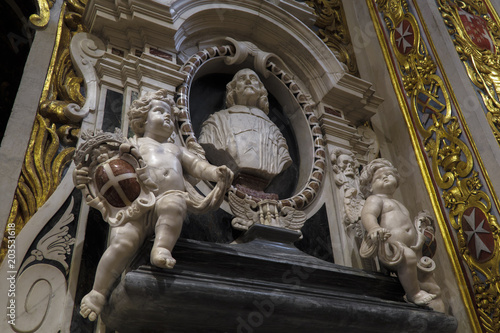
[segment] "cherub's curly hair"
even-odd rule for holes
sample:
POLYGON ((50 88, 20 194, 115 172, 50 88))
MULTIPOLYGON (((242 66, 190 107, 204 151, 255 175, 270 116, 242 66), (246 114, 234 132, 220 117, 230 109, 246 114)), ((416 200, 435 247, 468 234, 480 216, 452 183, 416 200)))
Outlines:
POLYGON ((400 180, 400 176, 398 170, 393 166, 391 162, 383 158, 379 158, 372 161, 367 165, 363 169, 360 178, 360 184, 361 190, 363 194, 366 198, 371 195, 371 185, 373 178, 374 173, 379 169, 387 167, 392 169, 393 172, 399 186, 400 180))
MULTIPOLYGON (((248 69, 242 69, 235 74, 233 78, 226 86, 226 107, 229 108, 235 105, 235 96, 236 78, 239 73, 244 70, 250 70, 248 69)), ((259 90, 260 96, 257 107, 263 111, 267 115, 269 112, 269 108, 268 93, 263 83, 259 80, 259 90)))
POLYGON ((176 111, 175 103, 172 98, 168 95, 168 91, 164 89, 160 89, 160 90, 152 92, 147 92, 143 94, 140 98, 132 102, 132 104, 128 112, 130 126, 136 135, 141 136, 145 133, 145 125, 147 118, 148 113, 150 109, 152 100, 156 100, 163 101, 169 105, 171 109, 172 115, 175 115, 176 111))

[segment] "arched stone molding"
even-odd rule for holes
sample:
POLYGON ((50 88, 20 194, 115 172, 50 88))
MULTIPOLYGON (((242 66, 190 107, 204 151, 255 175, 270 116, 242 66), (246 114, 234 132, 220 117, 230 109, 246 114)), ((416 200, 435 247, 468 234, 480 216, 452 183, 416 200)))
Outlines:
POLYGON ((238 1, 178 0, 172 4, 173 21, 177 31, 175 35, 175 47, 183 55, 190 55, 200 50, 200 41, 228 36, 238 40, 245 40, 253 43, 265 51, 270 51, 279 56, 300 79, 311 94, 313 100, 317 102, 324 102, 346 110, 346 116, 350 121, 357 123, 370 118, 374 113, 381 100, 373 95, 374 91, 370 83, 345 73, 340 63, 326 45, 305 25, 296 18, 272 3, 260 0, 238 1))
POLYGON ((179 54, 182 62, 186 61, 191 55, 210 45, 201 45, 200 42, 212 39, 222 39, 226 37, 252 42, 266 52, 272 52, 279 56, 302 81, 314 100, 343 109, 347 119, 356 125, 371 117, 382 100, 375 96, 370 83, 361 79, 345 73, 340 63, 329 49, 303 21, 303 13, 297 14, 298 9, 305 4, 294 3, 294 12, 299 18, 289 13, 290 3, 286 1, 249 0, 245 1, 225 0, 214 1, 210 0, 144 1, 131 0, 126 2, 117 2, 109 0, 89 0, 88 9, 84 15, 84 21, 90 32, 109 42, 109 44, 128 50, 135 48, 143 50, 150 44, 179 54), (147 22, 148 15, 155 18, 147 22))

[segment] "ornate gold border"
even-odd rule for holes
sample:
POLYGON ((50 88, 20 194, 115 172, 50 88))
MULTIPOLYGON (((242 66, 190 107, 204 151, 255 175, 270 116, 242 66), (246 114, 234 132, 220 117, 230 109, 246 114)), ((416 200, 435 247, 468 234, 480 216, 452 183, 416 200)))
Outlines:
POLYGON ((351 74, 359 77, 359 73, 355 56, 354 50, 349 31, 345 14, 341 0, 311 0, 305 2, 316 11, 317 19, 314 25, 320 29, 316 33, 321 39, 332 51, 340 62, 346 66, 346 70, 351 74))
MULTIPOLYGON (((416 157, 424 179, 453 268, 463 300, 466 305, 474 330, 480 332, 483 328, 491 333, 499 330, 498 323, 499 237, 497 218, 491 208, 491 200, 498 208, 498 202, 474 143, 469 141, 471 137, 446 76, 441 70, 442 80, 436 73, 437 68, 442 68, 427 29, 423 23, 423 30, 433 54, 430 54, 418 33, 412 50, 407 54, 399 53, 394 38, 395 27, 405 19, 412 23, 408 2, 401 0, 377 1, 379 9, 384 15, 384 21, 390 31, 390 50, 385 37, 373 0, 367 0, 368 5, 384 55, 395 91, 407 125, 416 157), (480 209, 486 217, 491 228, 494 245, 493 255, 484 262, 479 262, 469 253, 462 226, 462 218, 467 209, 480 209), (422 119, 415 105, 416 97, 421 93, 438 92, 431 89, 441 89, 446 102, 441 109, 437 109, 429 115, 431 125, 422 124, 422 119), (467 265, 474 279, 470 282, 475 292, 468 291, 465 273, 460 262, 460 257, 467 265), (478 168, 487 186, 486 191, 491 191, 491 195, 481 190, 482 184, 474 165, 478 168), (400 87, 398 76, 395 68, 399 69, 404 87, 400 87), (488 280, 481 282, 476 272, 484 274, 488 280), (442 208, 441 201, 449 208, 449 216, 445 217, 446 209, 442 208), (456 116, 451 111, 451 106, 455 106, 456 116), (397 63, 392 61, 392 53, 396 59, 397 63), (456 242, 450 232, 455 232, 456 242), (459 157, 465 155, 465 162, 459 157), (433 178, 438 188, 434 187, 433 178), (412 103, 406 104, 409 99, 412 103), (449 219, 450 225, 445 222, 449 219)), ((422 22, 422 16, 416 4, 414 9, 422 22)), ((415 31, 422 28, 418 25, 412 25, 415 31)))
MULTIPOLYGON (((80 123, 72 121, 65 116, 64 109, 71 104, 83 106, 85 99, 79 91, 84 80, 77 76, 73 68, 69 50, 71 38, 77 33, 85 30, 81 21, 84 8, 84 3, 77 0, 68 0, 62 4, 53 51, 33 128, 7 223, 8 227, 15 225, 16 236, 36 212, 49 198, 60 183, 63 171, 72 158, 79 131, 80 123)), ((0 264, 5 256, 8 242, 8 230, 5 230, 0 250, 0 264)))
POLYGON ((449 1, 447 0, 436 0, 440 12, 451 36, 457 52, 472 83, 480 96, 479 101, 486 114, 488 122, 497 141, 500 144, 500 39, 500 30, 498 17, 487 0, 481 2, 468 0, 449 1), (463 11, 473 16, 487 24, 488 32, 494 50, 484 49, 475 44, 460 18, 459 11, 463 11))

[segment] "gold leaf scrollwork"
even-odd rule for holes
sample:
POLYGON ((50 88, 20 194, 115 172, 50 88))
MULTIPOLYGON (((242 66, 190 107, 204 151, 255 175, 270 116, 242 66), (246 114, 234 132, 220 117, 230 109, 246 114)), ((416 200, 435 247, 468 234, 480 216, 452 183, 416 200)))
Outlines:
POLYGON ((342 3, 340 0, 314 0, 305 2, 316 11, 317 18, 315 25, 319 28, 317 34, 332 51, 340 62, 346 66, 346 70, 352 75, 359 76, 359 73, 352 43, 348 28, 342 3))
MULTIPOLYGON (((49 198, 59 185, 63 173, 74 152, 81 122, 69 119, 64 113, 64 109, 72 105, 83 106, 85 99, 81 92, 82 78, 78 77, 74 70, 69 51, 69 46, 73 35, 84 30, 81 17, 85 3, 77 0, 71 0, 63 3, 59 22, 56 42, 32 132, 8 221, 9 225, 15 225, 16 235, 20 232, 28 221, 49 198)), ((0 262, 5 257, 8 235, 4 233, 0 254, 0 262)))
MULTIPOLYGON (((492 200, 490 195, 482 189, 485 175, 479 175, 474 166, 475 161, 460 121, 460 113, 454 114, 451 101, 452 93, 437 72, 437 64, 420 35, 420 27, 411 13, 405 0, 377 0, 378 9, 384 14, 384 19, 390 35, 390 46, 397 60, 404 90, 410 101, 409 113, 414 121, 407 124, 420 134, 430 162, 430 172, 441 192, 441 196, 448 211, 450 225, 457 231, 456 236, 459 252, 469 268, 473 279, 474 293, 473 297, 478 309, 479 319, 486 332, 500 332, 500 276, 499 231, 497 219, 492 211, 492 200)), ((471 80, 479 89, 483 100, 489 111, 488 120, 495 125, 494 134, 499 138, 498 125, 500 121, 500 59, 495 55, 497 51, 479 50, 464 32, 458 32, 460 25, 457 8, 450 5, 451 1, 437 0, 440 5, 444 20, 451 28, 450 33, 457 35, 455 44, 471 80)), ((483 1, 456 1, 462 9, 476 15, 484 15, 488 12, 483 1)), ((492 35, 496 45, 498 38, 498 27, 491 20, 487 20, 488 26, 495 31, 492 35)))
POLYGON ((53 0, 38 0, 37 5, 39 10, 39 14, 32 14, 29 19, 30 21, 36 29, 41 29, 45 28, 48 24, 50 17, 50 10, 53 6, 54 2, 53 0))
POLYGON ((487 1, 469 0, 452 2, 443 0, 437 0, 441 14, 445 23, 449 27, 449 32, 452 37, 457 52, 471 81, 476 87, 487 111, 486 115, 488 122, 497 141, 500 145, 500 56, 499 52, 500 48, 500 28, 498 23, 489 14, 487 5, 487 1), (485 30, 483 32, 484 40, 489 40, 489 47, 484 44, 477 43, 474 38, 469 35, 468 31, 471 27, 466 27, 462 21, 461 16, 469 16, 474 20, 476 25, 483 25, 478 28, 485 30))
MULTIPOLYGON (((20 231, 25 224, 47 200, 56 189, 60 181, 65 167, 72 157, 75 147, 64 148, 59 152, 60 145, 59 138, 56 132, 56 126, 45 119, 39 114, 37 114, 34 126, 20 177, 18 183, 10 215, 8 220, 8 224, 15 224, 16 234, 20 231)), ((4 237, 0 254, 0 258, 4 258, 7 243, 4 237)))
MULTIPOLYGON (((47 79, 42 96, 39 110, 40 114, 54 123, 63 124, 67 124, 76 123, 65 115, 65 109, 71 104, 75 104, 81 107, 84 103, 85 99, 80 92, 83 79, 79 77, 74 70, 69 50, 71 39, 75 34, 85 30, 82 24, 81 14, 70 10, 73 8, 80 10, 78 6, 74 6, 67 5, 63 13, 62 23, 60 21, 60 31, 58 45, 54 52, 52 62, 49 70, 51 74, 47 79)), ((76 143, 76 136, 71 139, 76 143)))
MULTIPOLYGON (((466 209, 472 206, 480 208, 483 211, 489 211, 491 208, 491 203, 487 194, 480 190, 482 186, 479 178, 477 172, 473 172, 471 177, 458 180, 457 185, 449 190, 443 192, 443 197, 446 207, 450 209, 450 215, 453 217, 461 216, 466 209)), ((453 228, 457 230, 461 229, 460 223, 456 223, 455 219, 451 219, 453 228)))
MULTIPOLYGON (((37 14, 32 14, 29 19, 33 26, 37 29, 43 29, 47 26, 50 19, 50 10, 53 6, 56 0, 37 0, 37 5, 39 13, 37 14)), ((82 14, 86 5, 87 0, 66 0, 66 5, 70 6, 70 10, 77 13, 82 14)))

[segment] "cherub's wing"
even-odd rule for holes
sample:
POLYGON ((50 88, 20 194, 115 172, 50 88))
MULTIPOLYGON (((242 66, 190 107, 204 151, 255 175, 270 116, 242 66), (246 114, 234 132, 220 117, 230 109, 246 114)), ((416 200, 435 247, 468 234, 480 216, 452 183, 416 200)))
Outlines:
POLYGON ((231 222, 234 228, 241 230, 246 230, 254 224, 259 222, 259 218, 258 207, 256 203, 252 200, 238 197, 233 191, 229 191, 228 194, 229 203, 231 210, 236 217, 231 222))
POLYGON ((280 216, 280 220, 286 228, 294 230, 300 230, 304 224, 306 219, 306 214, 302 211, 297 210, 290 207, 284 207, 281 209, 280 216))

